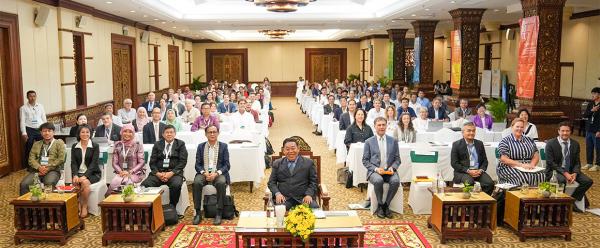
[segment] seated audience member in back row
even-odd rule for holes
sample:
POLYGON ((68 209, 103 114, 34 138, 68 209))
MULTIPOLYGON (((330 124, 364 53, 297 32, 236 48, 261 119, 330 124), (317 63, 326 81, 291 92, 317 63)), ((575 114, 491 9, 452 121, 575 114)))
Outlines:
POLYGON ((143 131, 143 127, 149 122, 150 122, 150 118, 148 118, 148 115, 146 109, 143 107, 139 107, 137 111, 137 113, 136 117, 132 122, 132 126, 134 127, 134 131, 137 132, 141 132, 143 131))
POLYGON ((156 108, 152 110, 152 117, 151 121, 146 124, 143 128, 143 144, 153 144, 157 142, 162 139, 162 134, 166 126, 167 125, 160 121, 161 117, 161 112, 160 108, 156 107, 156 108))
POLYGON ((223 102, 219 103, 217 108, 219 113, 228 115, 237 111, 237 107, 236 104, 230 101, 230 97, 231 96, 225 95, 223 99, 223 102))
POLYGON ((408 113, 410 116, 412 121, 412 118, 416 118, 416 114, 414 109, 412 109, 409 105, 409 100, 406 98, 402 98, 400 101, 400 105, 397 109, 397 113, 399 118, 403 113, 408 113))
POLYGON ((413 125, 413 122, 411 121, 411 117, 409 113, 402 113, 399 118, 400 119, 399 123, 398 121, 396 126, 397 126, 392 135, 398 142, 405 143, 415 143, 416 141, 416 130, 413 125))
POLYGON ((455 119, 458 119, 462 118, 466 119, 473 114, 471 110, 468 106, 468 100, 463 98, 462 97, 459 101, 459 107, 456 108, 454 114, 455 112, 455 119))
POLYGON ((414 128, 419 131, 425 132, 428 128, 429 123, 430 119, 428 117, 428 109, 424 107, 421 107, 419 110, 419 116, 413 120, 412 121, 414 128))
POLYGON ((346 134, 344 139, 344 143, 348 149, 353 143, 363 143, 369 138, 373 136, 372 128, 366 123, 366 111, 362 109, 357 109, 354 115, 354 123, 346 130, 346 134))
POLYGON ((201 212, 202 200, 202 191, 204 186, 209 185, 213 185, 217 191, 217 213, 215 218, 213 224, 217 225, 221 224, 222 213, 225 199, 227 186, 230 182, 229 169, 230 169, 229 154, 227 144, 218 141, 219 129, 215 126, 211 125, 204 130, 207 138, 207 142, 203 142, 197 146, 195 169, 197 173, 194 179, 193 186, 193 197, 196 214, 193 220, 194 225, 199 224, 202 219, 201 212))
POLYGON ((188 124, 192 124, 201 114, 199 109, 194 107, 195 102, 191 99, 186 99, 185 102, 185 106, 186 110, 184 112, 181 116, 182 123, 183 122, 188 124))
POLYGON ((54 139, 54 125, 50 123, 44 123, 39 127, 42 136, 42 140, 34 142, 28 157, 28 162, 29 166, 27 168, 28 174, 23 179, 20 184, 20 189, 19 196, 29 192, 29 186, 33 183, 35 174, 37 172, 40 180, 44 185, 51 185, 55 186, 61 176, 60 171, 65 162, 65 145, 63 141, 59 139, 54 139))
POLYGON ((76 120, 76 125, 70 128, 69 137, 77 137, 77 132, 79 127, 83 125, 87 125, 87 116, 83 114, 78 114, 76 120))
POLYGON ((351 99, 352 100, 348 100, 348 111, 342 114, 341 114, 339 122, 339 129, 343 131, 343 130, 347 130, 347 129, 354 121, 354 115, 356 111, 357 107, 356 106, 356 101, 351 99))
POLYGON ((316 200, 316 196, 318 188, 316 166, 312 160, 299 155, 300 150, 295 140, 290 138, 286 138, 283 143, 283 149, 284 157, 273 161, 272 171, 268 183, 268 187, 271 192, 276 204, 285 204, 287 210, 295 206, 303 203, 308 205, 312 208, 318 208, 319 206, 316 200))
POLYGON ((242 99, 238 101, 238 111, 234 113, 231 115, 231 119, 234 124, 234 128, 237 130, 254 130, 256 124, 255 123, 253 115, 249 112, 246 111, 246 107, 245 107, 247 104, 246 100, 242 99))
MULTIPOLYGON (((555 172, 559 184, 571 184, 576 182, 579 184, 571 196, 577 201, 582 200, 585 195, 586 191, 590 189, 593 183, 592 179, 582 173, 581 169, 580 154, 580 146, 578 142, 571 137, 572 128, 570 122, 560 122, 558 130, 558 137, 549 140, 545 146, 546 158, 546 180, 549 181, 555 172)), ((577 212, 582 212, 583 209, 579 209, 574 203, 573 210, 577 212)))
POLYGON ((383 108, 382 107, 381 101, 379 99, 375 99, 374 101, 373 99, 373 109, 372 107, 369 111, 368 110, 367 119, 372 121, 378 117, 385 117, 385 109, 383 108))
POLYGON ((147 187, 158 187, 162 185, 167 185, 169 189, 170 204, 175 207, 180 199, 181 189, 183 182, 184 169, 187 163, 188 154, 184 142, 175 138, 176 134, 175 128, 172 126, 166 126, 163 132, 163 139, 155 143, 154 144, 150 158, 149 164, 151 170, 148 177, 142 182, 142 186, 147 187))
POLYGON ((529 118, 531 117, 529 110, 525 109, 520 109, 518 112, 518 117, 523 120, 524 124, 523 134, 528 137, 534 140, 534 141, 538 141, 539 137, 538 136, 537 128, 534 124, 529 122, 529 118))
POLYGON ((442 102, 441 98, 436 97, 433 101, 431 106, 428 111, 428 118, 432 120, 433 121, 442 121, 446 122, 450 120, 446 112, 445 108, 442 107, 442 102))
POLYGON ((192 125, 191 130, 193 132, 200 130, 204 130, 207 126, 213 125, 219 128, 220 122, 219 124, 218 118, 210 113, 210 104, 208 103, 203 103, 200 110, 201 114, 194 122, 192 125))
POLYGON ((461 183, 467 183, 470 185, 474 185, 475 181, 479 182, 484 193, 491 195, 494 188, 494 183, 490 176, 486 172, 488 166, 488 162, 483 142, 479 140, 475 139, 476 127, 472 122, 467 122, 462 128, 463 139, 457 140, 452 144, 451 155, 451 165, 454 170, 454 177, 453 182, 458 184, 461 183))
POLYGON ((491 115, 486 114, 486 108, 484 104, 481 104, 477 106, 477 114, 472 116, 471 120, 475 125, 477 127, 484 129, 491 130, 493 125, 493 120, 491 115))
MULTIPOLYGON (((145 175, 144 146, 136 140, 134 128, 131 124, 125 124, 121 130, 121 141, 116 142, 113 150, 112 163, 113 172, 115 175, 109 186, 105 195, 107 198, 118 186, 141 182, 145 175)), ((140 108, 145 115, 145 109, 140 108)))
POLYGON ((167 119, 163 121, 167 126, 170 125, 174 127, 177 133, 183 130, 183 127, 181 121, 176 116, 175 110, 171 109, 168 109, 166 115, 167 119))
MULTIPOLYGON (((104 109, 103 113, 107 113, 111 116, 112 122, 113 123, 118 126, 122 126, 123 125, 122 120, 119 116, 115 115, 114 114, 113 104, 112 103, 108 103, 104 105, 104 109)), ((101 126, 103 124, 103 120, 101 116, 101 119, 97 121, 97 127, 101 126)))
POLYGON ((148 92, 147 101, 145 102, 140 106, 147 110, 147 115, 151 115, 152 110, 156 107, 159 107, 159 103, 160 102, 156 101, 155 93, 154 92, 150 92, 149 94, 148 92))
POLYGON ((113 123, 112 115, 108 112, 103 114, 102 119, 102 125, 98 126, 95 131, 94 136, 95 137, 105 137, 110 141, 118 141, 121 139, 120 134, 120 130, 121 130, 120 126, 117 125, 113 123))
POLYGON ((394 138, 385 134, 387 123, 386 119, 382 117, 375 118, 374 125, 376 130, 376 134, 365 141, 362 160, 363 165, 367 170, 367 179, 374 187, 376 198, 370 200, 376 200, 378 204, 375 214, 380 218, 393 218, 389 206, 400 187, 400 181, 397 171, 401 161, 400 160, 398 144, 394 138), (389 186, 385 202, 383 200, 383 184, 388 182, 389 186))
POLYGON ((123 108, 119 109, 117 113, 119 113, 117 115, 121 118, 122 122, 122 124, 128 124, 132 122, 136 117, 136 110, 132 107, 133 103, 131 99, 125 99, 123 102, 123 108))

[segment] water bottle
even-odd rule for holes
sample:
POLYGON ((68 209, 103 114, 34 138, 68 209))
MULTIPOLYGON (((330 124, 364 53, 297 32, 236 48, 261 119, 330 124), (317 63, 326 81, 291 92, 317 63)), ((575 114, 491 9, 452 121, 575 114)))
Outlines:
POLYGON ((480 182, 475 182, 472 192, 472 194, 476 196, 480 194, 479 193, 481 192, 481 186, 480 182))
POLYGON ((274 217, 275 217, 273 200, 271 197, 268 202, 266 210, 267 210, 267 224, 270 228, 271 227, 274 225, 274 217))
POLYGON ((445 193, 445 189, 444 189, 446 185, 445 186, 445 182, 442 176, 441 177, 441 173, 438 173, 437 185, 438 189, 438 193, 444 194, 445 193))
POLYGON ((549 183, 550 183, 550 185, 554 186, 554 191, 550 193, 552 193, 554 195, 558 194, 557 193, 558 188, 559 184, 558 186, 558 181, 556 175, 556 171, 553 171, 553 173, 549 183))
POLYGON ((35 186, 40 186, 40 188, 43 188, 43 186, 41 186, 41 181, 39 179, 39 175, 36 171, 36 173, 34 173, 34 176, 32 185, 35 186))

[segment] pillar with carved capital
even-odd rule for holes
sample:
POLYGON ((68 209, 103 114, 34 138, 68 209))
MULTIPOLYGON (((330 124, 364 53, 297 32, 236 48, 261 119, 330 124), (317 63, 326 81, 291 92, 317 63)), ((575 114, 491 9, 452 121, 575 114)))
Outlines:
POLYGON ((433 76, 434 42, 434 35, 437 23, 440 21, 436 20, 419 20, 411 22, 414 29, 415 35, 415 39, 419 39, 420 44, 419 55, 419 59, 420 57, 418 68, 419 68, 419 72, 417 81, 419 85, 419 89, 427 91, 433 91, 433 76))
POLYGON ((538 126, 540 138, 556 136, 554 125, 566 118, 560 108, 559 95, 560 97, 560 62, 563 10, 566 0, 521 0, 523 12, 523 17, 539 16, 539 25, 537 43, 534 92, 533 98, 529 98, 519 97, 520 108, 526 108, 530 110, 532 114, 530 121, 538 126), (540 128, 540 126, 548 126, 548 128, 540 128))
POLYGON ((391 80, 393 84, 399 84, 402 86, 408 85, 405 79, 405 39, 406 33, 409 29, 390 29, 386 31, 388 32, 389 38, 393 45, 393 76, 391 80))
POLYGON ((480 38, 480 30, 481 18, 486 9, 460 8, 449 11, 454 23, 454 30, 460 31, 461 43, 461 56, 460 83, 459 88, 454 90, 453 99, 464 98, 477 102, 480 95, 480 87, 478 83, 479 44, 480 38))

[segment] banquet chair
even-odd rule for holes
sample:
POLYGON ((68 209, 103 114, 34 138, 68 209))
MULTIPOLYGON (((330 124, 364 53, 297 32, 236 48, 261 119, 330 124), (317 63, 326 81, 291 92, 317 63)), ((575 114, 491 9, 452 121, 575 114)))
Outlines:
POLYGON ((438 171, 437 165, 439 156, 438 152, 436 151, 431 155, 419 154, 413 150, 410 153, 410 157, 412 165, 411 166, 413 181, 410 186, 408 203, 414 214, 431 214, 431 210, 432 196, 428 189, 436 179, 438 171), (415 182, 416 176, 426 176, 430 179, 434 179, 430 182, 415 182))
MULTIPOLYGON (((180 215, 184 215, 185 211, 190 205, 189 195, 188 191, 188 187, 185 179, 184 177, 184 181, 181 187, 181 192, 179 200, 176 206, 175 206, 177 214, 180 215)), ((159 187, 163 189, 163 190, 161 198, 163 206, 170 203, 169 199, 170 199, 169 187, 166 185, 162 185, 159 187)))
MULTIPOLYGON (((401 214, 405 213, 404 212, 403 205, 403 190, 401 183, 397 192, 394 197, 390 203, 389 209, 394 212, 401 214)), ((378 202, 377 202, 374 188, 373 184, 369 182, 367 186, 367 194, 369 199, 371 199, 371 203, 370 210, 371 214, 374 214, 378 206, 378 202)), ((382 201, 386 201, 387 193, 389 189, 389 184, 384 182, 383 187, 383 196, 382 201)))
POLYGON ((88 212, 96 216, 100 215, 100 209, 98 205, 105 198, 104 196, 108 188, 105 182, 106 176, 106 170, 108 158, 108 152, 101 152, 100 163, 101 177, 100 181, 90 185, 90 194, 88 200, 88 212))

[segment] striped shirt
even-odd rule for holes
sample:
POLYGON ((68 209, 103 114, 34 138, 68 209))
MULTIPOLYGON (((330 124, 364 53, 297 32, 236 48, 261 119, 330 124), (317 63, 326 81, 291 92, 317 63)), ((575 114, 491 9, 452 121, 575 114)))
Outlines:
MULTIPOLYGON (((533 139, 524 135, 519 140, 512 134, 501 140, 499 144, 498 149, 500 156, 504 155, 513 160, 523 163, 529 163, 538 151, 537 147, 533 139)), ((525 183, 534 186, 544 181, 545 171, 533 172, 524 172, 503 163, 500 160, 497 170, 500 183, 510 183, 519 186, 525 183)))

